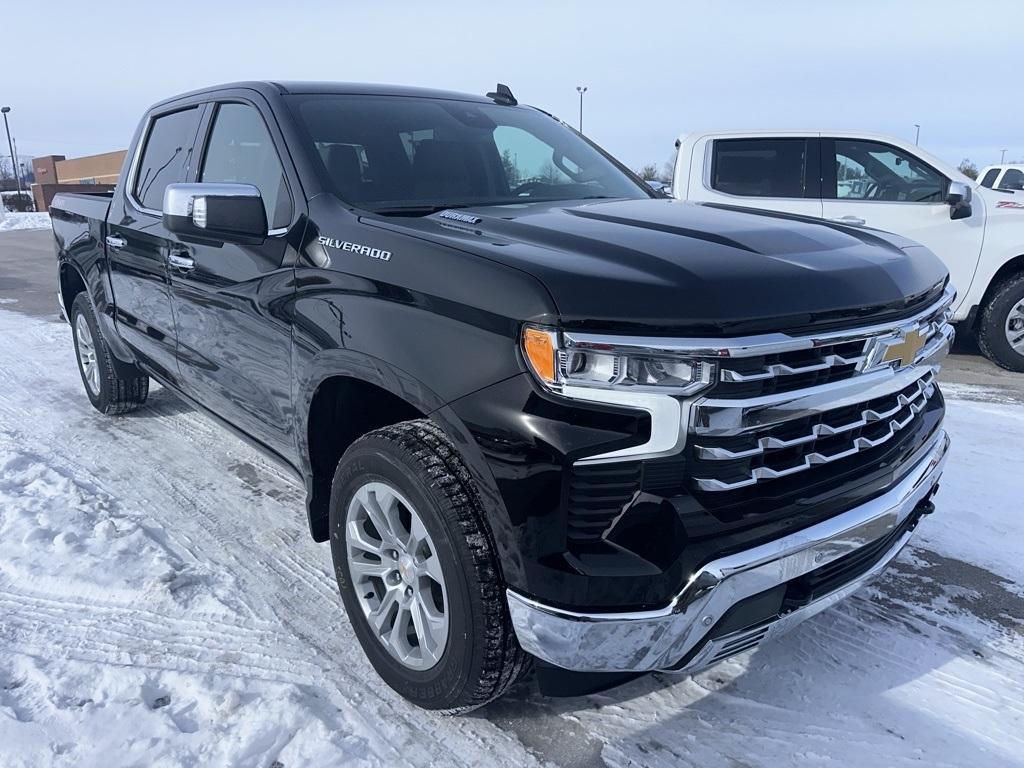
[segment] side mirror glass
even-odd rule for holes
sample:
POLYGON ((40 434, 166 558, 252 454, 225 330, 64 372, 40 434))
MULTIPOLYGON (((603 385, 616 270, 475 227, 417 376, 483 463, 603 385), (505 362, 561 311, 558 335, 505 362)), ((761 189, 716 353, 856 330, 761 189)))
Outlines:
POLYGON ((954 181, 950 183, 946 198, 946 202, 950 205, 950 218, 955 220, 970 217, 972 213, 971 201, 972 197, 972 189, 968 184, 954 181))
POLYGON ((163 223, 167 230, 187 239, 227 242, 252 245, 262 244, 266 238, 268 230, 264 204, 259 189, 252 185, 233 183, 196 183, 192 184, 170 184, 165 191, 163 205, 163 223))

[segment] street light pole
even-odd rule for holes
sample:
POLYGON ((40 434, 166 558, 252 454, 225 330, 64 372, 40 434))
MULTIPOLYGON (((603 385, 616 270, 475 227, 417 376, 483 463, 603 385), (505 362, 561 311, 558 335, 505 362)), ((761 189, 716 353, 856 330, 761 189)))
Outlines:
POLYGON ((915 130, 916 128, 915 137, 915 145, 919 145, 920 125, 918 124, 914 124, 915 130))
POLYGON ((17 182, 17 189, 20 199, 22 191, 21 180, 17 170, 13 145, 10 134, 7 115, 10 111, 10 106, 3 106, 0 111, 3 115, 12 164, 12 170, 17 182))
POLYGON ((1000 163, 1003 164, 1005 161, 1005 157, 1007 150, 1008 149, 1002 149, 1001 152, 1001 159, 1000 163))
POLYGON ((578 91, 580 99, 579 116, 579 131, 582 135, 583 113, 583 99, 584 95, 589 88, 585 86, 577 86, 576 89, 578 91))

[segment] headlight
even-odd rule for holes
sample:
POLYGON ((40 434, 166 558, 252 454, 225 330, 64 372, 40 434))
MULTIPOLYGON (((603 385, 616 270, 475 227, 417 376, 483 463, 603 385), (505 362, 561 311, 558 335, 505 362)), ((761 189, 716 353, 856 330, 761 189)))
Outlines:
POLYGON ((607 389, 628 389, 680 395, 689 395, 708 387, 714 379, 716 367, 714 362, 660 353, 656 350, 628 349, 618 345, 589 342, 585 344, 566 344, 563 337, 554 329, 525 325, 522 335, 522 352, 533 374, 548 389, 559 393, 566 387, 581 387, 607 389))

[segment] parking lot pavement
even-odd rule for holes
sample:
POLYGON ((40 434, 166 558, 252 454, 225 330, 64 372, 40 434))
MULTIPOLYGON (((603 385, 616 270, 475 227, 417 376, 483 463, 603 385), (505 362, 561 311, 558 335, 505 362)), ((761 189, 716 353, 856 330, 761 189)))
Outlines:
MULTIPOLYGON (((0 307, 35 316, 58 319, 55 295, 57 290, 54 263, 54 245, 50 230, 23 230, 0 233, 0 307)), ((958 395, 970 399, 989 399, 1024 403, 1024 375, 1005 371, 981 356, 973 339, 961 334, 956 343, 954 353, 948 358, 941 375, 941 380, 951 385, 958 395), (962 393, 959 385, 966 385, 962 393)))
POLYGON ((17 230, 0 233, 0 308, 14 310, 37 317, 52 317, 57 320, 55 251, 52 233, 48 230, 17 230))

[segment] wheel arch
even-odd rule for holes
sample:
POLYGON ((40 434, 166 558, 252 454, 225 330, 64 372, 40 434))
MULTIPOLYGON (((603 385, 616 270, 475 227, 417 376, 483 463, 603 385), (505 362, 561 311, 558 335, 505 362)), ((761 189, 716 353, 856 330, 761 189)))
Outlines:
POLYGON ((58 282, 62 307, 67 321, 71 322, 71 307, 78 294, 88 290, 85 280, 80 271, 70 261, 62 261, 59 266, 58 282))
POLYGON ((1002 284, 1018 275, 1024 274, 1024 252, 1008 260, 993 274, 976 309, 972 307, 971 320, 968 330, 972 331, 977 330, 978 319, 989 302, 998 291, 1002 284))
POLYGON ((427 418, 437 424, 456 447, 476 483, 493 529, 508 527, 508 516, 493 476, 481 450, 470 430, 440 396, 414 377, 382 360, 350 350, 324 350, 308 364, 306 374, 301 377, 295 402, 300 404, 297 427, 300 467, 307 488, 307 513, 311 533, 315 541, 325 541, 328 535, 327 517, 332 478, 337 464, 347 447, 364 434, 377 428, 412 419, 427 418))

